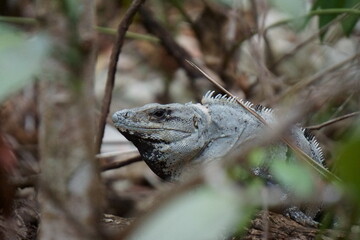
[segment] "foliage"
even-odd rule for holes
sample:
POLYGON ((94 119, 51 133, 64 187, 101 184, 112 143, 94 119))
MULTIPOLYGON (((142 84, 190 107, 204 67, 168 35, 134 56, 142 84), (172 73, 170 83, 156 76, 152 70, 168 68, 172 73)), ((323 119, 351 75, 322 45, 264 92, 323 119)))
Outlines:
POLYGON ((360 176, 359 172, 360 166, 360 129, 358 126, 354 126, 351 134, 339 144, 338 156, 335 163, 335 170, 344 182, 343 184, 345 188, 354 200, 358 203, 360 202, 360 176))
POLYGON ((172 239, 176 240, 187 239, 208 240, 225 238, 229 233, 235 231, 235 224, 240 221, 245 224, 248 220, 251 209, 248 204, 242 204, 241 199, 232 192, 225 188, 219 189, 215 189, 208 186, 203 186, 180 195, 166 203, 159 209, 154 212, 152 216, 144 220, 143 223, 134 234, 127 239, 141 240, 152 239, 172 239))
POLYGON ((287 14, 291 17, 290 21, 293 27, 297 29, 303 28, 312 16, 318 16, 318 28, 323 30, 320 35, 322 40, 325 35, 327 31, 328 33, 330 23, 336 19, 340 16, 343 16, 340 20, 343 32, 346 36, 350 36, 360 16, 360 11, 354 12, 350 10, 355 10, 355 11, 360 9, 360 4, 358 0, 316 0, 313 4, 309 12, 306 12, 306 7, 307 1, 303 0, 285 1, 287 0, 271 0, 272 5, 287 14))
MULTIPOLYGON (((358 0, 316 0, 313 5, 312 10, 322 9, 323 10, 335 10, 334 13, 320 14, 319 18, 319 22, 318 24, 320 29, 326 26, 331 22, 342 14, 344 14, 340 12, 336 12, 336 10, 347 9, 355 9, 360 10, 360 5, 358 0)), ((350 13, 342 19, 340 20, 343 31, 346 36, 349 36, 353 30, 356 24, 360 17, 360 13, 354 14, 350 13)), ((326 32, 325 32, 320 36, 324 36, 326 32)))
POLYGON ((0 101, 2 101, 11 94, 22 88, 31 81, 35 75, 41 71, 42 62, 45 61, 47 55, 50 48, 50 41, 45 35, 36 35, 30 38, 25 35, 20 31, 2 24, 0 27, 0 82, 1 87, 0 90, 0 101))

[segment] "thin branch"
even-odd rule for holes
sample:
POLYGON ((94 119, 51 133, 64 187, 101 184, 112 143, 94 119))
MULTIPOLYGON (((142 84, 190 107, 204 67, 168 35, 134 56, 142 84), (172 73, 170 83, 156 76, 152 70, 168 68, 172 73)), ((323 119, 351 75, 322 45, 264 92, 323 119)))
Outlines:
POLYGON ((354 96, 354 92, 350 94, 349 94, 345 100, 346 101, 343 101, 339 107, 338 106, 336 110, 329 118, 329 119, 334 118, 340 114, 338 113, 341 113, 344 109, 345 107, 350 101, 353 97, 354 96))
MULTIPOLYGON (((155 37, 146 34, 134 33, 136 32, 127 31, 125 35, 126 38, 129 38, 139 40, 145 40, 150 42, 157 43, 159 42, 159 39, 155 37)), ((117 30, 113 28, 97 26, 94 28, 100 33, 111 35, 117 35, 117 30)))
POLYGON ((192 26, 194 26, 194 22, 191 18, 189 14, 187 14, 187 13, 183 7, 181 1, 177 0, 171 0, 170 3, 178 10, 185 20, 186 21, 192 26))
POLYGON ((308 15, 318 15, 335 14, 339 14, 344 13, 351 14, 360 15, 360 10, 352 8, 330 8, 328 9, 323 9, 315 10, 311 11, 308 15))
MULTIPOLYGON (((33 18, 22 17, 2 16, 0 16, 0 22, 14 23, 17 24, 24 24, 35 25, 39 23, 37 19, 33 18)), ((156 43, 160 42, 159 41, 159 39, 155 37, 145 34, 138 33, 129 31, 127 31, 125 35, 126 38, 134 39, 139 40, 144 40, 156 43)), ((117 30, 113 28, 98 26, 94 26, 95 30, 99 33, 101 33, 111 35, 117 35, 117 30)))
POLYGON ((141 15, 143 24, 147 31, 151 33, 160 39, 161 43, 166 50, 176 61, 180 67, 184 69, 188 76, 192 79, 202 77, 202 75, 188 64, 184 59, 192 59, 189 53, 176 42, 171 35, 154 17, 150 10, 144 6, 140 6, 139 13, 141 15))
POLYGON ((285 97, 293 95, 295 92, 317 81, 325 76, 330 73, 347 64, 360 57, 360 53, 356 53, 358 54, 353 55, 348 58, 333 65, 327 68, 322 71, 317 73, 310 77, 299 82, 290 88, 288 89, 276 99, 284 99, 285 97))
MULTIPOLYGON (((295 53, 305 46, 309 43, 318 38, 319 34, 323 34, 329 27, 338 22, 344 19, 346 15, 341 15, 336 18, 325 25, 321 28, 314 34, 307 39, 302 42, 296 46, 293 50, 288 53, 285 54, 271 65, 269 69, 273 70, 282 62, 295 55, 295 53)), ((285 20, 284 22, 280 22, 280 24, 284 23, 289 20, 285 20)), ((311 13, 308 15, 312 15, 311 13)), ((274 25, 274 27, 276 26, 278 25, 274 25)), ((313 12, 316 13, 316 11, 313 12)))
POLYGON ((360 115, 360 111, 356 111, 358 112, 355 112, 338 117, 325 122, 320 124, 314 125, 307 127, 306 128, 310 130, 320 130, 322 128, 330 125, 343 120, 349 118, 360 115))
POLYGON ((0 22, 14 23, 21 24, 25 24, 34 25, 38 24, 38 23, 37 19, 33 18, 21 17, 3 16, 0 16, 0 22))
POLYGON ((99 122, 98 132, 96 146, 96 151, 100 152, 102 140, 104 133, 106 119, 108 115, 112 96, 112 91, 114 86, 116 70, 119 57, 122 47, 124 43, 125 35, 136 13, 145 0, 134 0, 129 8, 126 12, 123 18, 118 27, 118 33, 113 50, 112 50, 110 62, 107 79, 104 98, 103 101, 101 114, 99 122))
MULTIPOLYGON (((38 174, 34 174, 29 176, 18 178, 11 178, 11 184, 16 187, 19 188, 35 187, 37 184, 39 180, 40 175, 38 174)), ((136 156, 126 160, 112 163, 110 164, 101 164, 102 166, 100 167, 101 171, 106 171, 121 168, 132 164, 138 162, 142 161, 142 159, 140 156, 136 156)))
POLYGON ((136 156, 134 157, 124 161, 115 162, 111 164, 105 165, 101 167, 101 171, 105 171, 120 168, 131 164, 142 161, 142 158, 140 156, 136 156))
MULTIPOLYGON (((321 164, 314 160, 310 157, 301 149, 297 146, 291 142, 291 140, 284 136, 281 136, 281 140, 293 150, 295 154, 296 154, 303 160, 316 170, 319 173, 328 180, 341 182, 341 180, 335 175, 321 165, 321 164)), ((187 59, 186 62, 199 71, 211 82, 217 87, 224 92, 235 99, 238 104, 240 105, 254 116, 262 123, 266 126, 270 127, 268 123, 255 111, 252 109, 248 107, 243 103, 234 95, 227 90, 214 80, 207 74, 203 71, 196 65, 187 59)))

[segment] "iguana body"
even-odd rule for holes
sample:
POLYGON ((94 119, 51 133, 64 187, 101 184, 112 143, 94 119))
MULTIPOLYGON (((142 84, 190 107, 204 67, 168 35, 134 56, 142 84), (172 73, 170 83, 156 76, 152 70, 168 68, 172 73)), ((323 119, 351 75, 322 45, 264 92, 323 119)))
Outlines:
MULTIPOLYGON (((177 179, 184 171, 204 162, 223 158, 227 154, 244 146, 258 141, 264 133, 265 126, 254 116, 236 102, 234 98, 218 95, 213 98, 213 92, 209 92, 202 98, 202 103, 172 104, 163 105, 157 104, 149 104, 139 108, 122 110, 115 113, 112 118, 115 126, 121 133, 137 147, 142 157, 149 167, 160 177, 166 179, 177 179)), ((300 127, 293 127, 290 132, 292 139, 296 145, 317 162, 322 163, 322 152, 315 138, 307 134, 300 127)), ((274 114, 270 109, 262 107, 253 107, 251 103, 243 102, 246 106, 252 108, 270 125, 276 121, 274 114)), ((279 150, 277 156, 268 156, 272 159, 286 159, 290 150, 285 144, 279 143, 279 150)), ((268 178, 267 172, 257 168, 254 173, 268 178)))

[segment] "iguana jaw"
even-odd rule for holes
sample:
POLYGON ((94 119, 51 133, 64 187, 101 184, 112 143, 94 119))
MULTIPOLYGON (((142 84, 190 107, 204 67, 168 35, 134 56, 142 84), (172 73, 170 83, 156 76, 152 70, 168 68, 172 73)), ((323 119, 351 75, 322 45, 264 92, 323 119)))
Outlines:
POLYGON ((140 130, 142 131, 151 133, 153 131, 165 131, 163 130, 170 131, 174 131, 178 132, 187 133, 191 134, 192 132, 191 131, 173 128, 169 128, 151 127, 147 126, 141 127, 133 126, 124 124, 114 113, 113 117, 114 125, 120 132, 127 132, 130 134, 136 134, 134 133, 140 130))

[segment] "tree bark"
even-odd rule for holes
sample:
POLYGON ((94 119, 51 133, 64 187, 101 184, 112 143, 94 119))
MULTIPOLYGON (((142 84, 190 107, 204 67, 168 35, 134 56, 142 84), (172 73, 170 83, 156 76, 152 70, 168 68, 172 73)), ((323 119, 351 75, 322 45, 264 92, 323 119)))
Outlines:
POLYGON ((40 144, 41 165, 40 190, 41 218, 39 239, 100 239, 97 228, 101 202, 99 170, 95 158, 94 132, 95 120, 93 108, 94 104, 93 85, 95 58, 95 34, 93 28, 95 20, 95 8, 93 0, 66 1, 50 0, 37 0, 37 6, 38 18, 40 25, 51 38, 52 48, 51 58, 44 64, 45 70, 41 77, 40 102, 40 110, 41 120, 39 140, 40 144))

